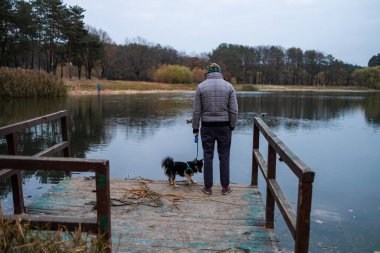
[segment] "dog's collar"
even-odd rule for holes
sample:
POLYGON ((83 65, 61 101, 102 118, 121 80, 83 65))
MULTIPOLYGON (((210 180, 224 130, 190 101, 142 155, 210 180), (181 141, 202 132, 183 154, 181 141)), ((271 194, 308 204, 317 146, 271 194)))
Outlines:
POLYGON ((189 172, 194 172, 191 168, 187 162, 186 163, 187 169, 191 171, 189 172))

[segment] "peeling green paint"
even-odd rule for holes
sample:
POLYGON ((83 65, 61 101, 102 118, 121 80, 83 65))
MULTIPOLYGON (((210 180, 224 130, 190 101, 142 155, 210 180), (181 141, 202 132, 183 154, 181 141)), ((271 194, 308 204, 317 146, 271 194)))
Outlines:
POLYGON ((105 187, 106 185, 106 176, 104 174, 101 174, 97 175, 97 182, 100 187, 105 187))
MULTIPOLYGON (((181 196, 185 196, 191 199, 177 202, 179 210, 170 204, 163 205, 159 208, 152 208, 148 206, 140 206, 136 208, 122 207, 112 207, 112 225, 105 215, 99 218, 99 229, 106 231, 112 226, 112 242, 120 247, 119 252, 128 252, 132 246, 136 251, 146 252, 151 247, 160 247, 164 253, 166 248, 173 249, 187 249, 192 252, 209 251, 223 251, 228 250, 242 252, 262 252, 270 253, 279 252, 273 232, 265 230, 265 210, 261 195, 257 189, 247 188, 234 188, 233 194, 226 197, 218 194, 211 196, 218 202, 206 201, 200 193, 199 186, 193 186, 191 191, 186 187, 180 186, 173 191, 167 184, 157 183, 153 181, 148 184, 153 191, 171 193, 181 196), (224 203, 234 203, 237 205, 226 205, 224 203), (191 210, 197 210, 196 214, 191 210), (217 210, 226 210, 221 212, 217 210)), ((92 207, 97 195, 93 190, 96 183, 100 187, 105 185, 107 177, 103 174, 97 174, 96 181, 92 179, 75 178, 61 182, 28 207, 30 211, 40 214, 63 216, 77 215, 81 217, 96 217, 97 212, 92 207)), ((139 187, 138 181, 128 180, 118 180, 112 179, 111 187, 118 189, 139 187)), ((124 191, 110 191, 114 198, 123 198, 124 191)))
POLYGON ((107 217, 104 215, 102 215, 100 220, 100 224, 99 224, 100 226, 100 230, 107 230, 109 225, 108 224, 107 217))

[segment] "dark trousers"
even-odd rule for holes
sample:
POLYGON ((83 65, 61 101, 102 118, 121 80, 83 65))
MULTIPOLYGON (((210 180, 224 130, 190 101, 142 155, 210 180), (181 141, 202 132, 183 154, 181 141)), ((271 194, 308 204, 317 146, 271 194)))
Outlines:
POLYGON ((230 167, 229 169, 230 156, 231 138, 232 132, 228 126, 218 127, 206 127, 202 126, 201 131, 201 135, 202 145, 204 153, 204 181, 205 187, 210 188, 213 186, 213 161, 215 141, 217 143, 217 147, 219 159, 220 179, 221 185, 225 187, 229 186, 230 180, 230 167))

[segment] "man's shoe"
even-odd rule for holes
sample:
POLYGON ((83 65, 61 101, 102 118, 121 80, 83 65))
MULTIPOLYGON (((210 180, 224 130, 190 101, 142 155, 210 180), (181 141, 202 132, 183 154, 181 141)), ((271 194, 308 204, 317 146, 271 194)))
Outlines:
POLYGON ((231 186, 226 186, 228 187, 222 187, 222 195, 227 195, 228 194, 232 191, 230 187, 231 186))
POLYGON ((202 192, 208 195, 211 195, 212 193, 212 189, 210 188, 203 187, 201 190, 202 192))

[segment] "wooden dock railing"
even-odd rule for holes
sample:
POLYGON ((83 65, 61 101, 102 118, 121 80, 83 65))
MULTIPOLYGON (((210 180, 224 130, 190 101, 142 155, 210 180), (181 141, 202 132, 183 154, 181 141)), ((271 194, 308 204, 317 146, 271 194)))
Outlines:
POLYGON ((56 229, 60 226, 66 226, 68 230, 73 230, 81 224, 81 228, 89 232, 104 234, 107 239, 111 238, 110 186, 109 183, 109 160, 96 160, 76 158, 70 158, 68 123, 67 111, 58 112, 0 128, 0 136, 5 136, 8 147, 8 155, 0 155, 0 180, 11 177, 12 190, 13 194, 14 212, 14 216, 3 216, 3 219, 19 220, 32 223, 45 228, 56 229), (25 214, 24 200, 23 196, 22 181, 20 170, 64 171, 69 176, 72 171, 81 172, 95 172, 96 186, 97 217, 87 219, 71 217, 61 217, 34 215, 25 214), (60 121, 61 129, 62 141, 32 156, 18 156, 18 147, 16 133, 37 125, 45 124, 56 120, 60 121), (45 157, 57 153, 63 151, 64 157, 45 157))
POLYGON ((297 156, 293 154, 275 134, 271 130, 260 117, 255 117, 253 126, 254 130, 253 139, 252 164, 252 172, 251 185, 258 186, 258 169, 259 167, 266 181, 266 212, 265 216, 266 222, 266 227, 270 229, 274 229, 274 212, 276 203, 295 241, 295 253, 304 253, 308 252, 310 229, 310 218, 312 198, 312 187, 315 173, 306 166, 297 156), (295 213, 291 205, 286 198, 276 179, 276 156, 279 155, 280 159, 285 163, 298 178, 298 192, 297 209, 295 213), (260 131, 268 143, 268 157, 266 162, 259 150, 259 143, 260 131))

